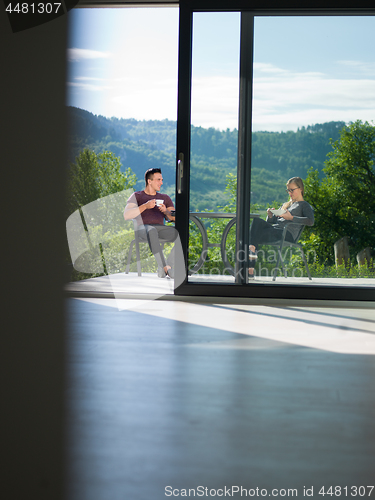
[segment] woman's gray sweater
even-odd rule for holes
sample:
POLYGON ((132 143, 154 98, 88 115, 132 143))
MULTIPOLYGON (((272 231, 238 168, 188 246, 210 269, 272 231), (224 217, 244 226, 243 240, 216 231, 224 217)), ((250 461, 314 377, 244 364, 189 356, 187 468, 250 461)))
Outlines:
POLYGON ((300 225, 314 226, 314 214, 313 209, 309 203, 305 201, 298 201, 293 203, 287 210, 290 212, 293 217, 292 221, 285 220, 283 217, 278 217, 274 215, 271 218, 267 217, 267 222, 273 224, 277 227, 283 228, 286 223, 292 222, 294 224, 289 226, 288 230, 292 235, 293 239, 296 238, 300 229, 300 225))

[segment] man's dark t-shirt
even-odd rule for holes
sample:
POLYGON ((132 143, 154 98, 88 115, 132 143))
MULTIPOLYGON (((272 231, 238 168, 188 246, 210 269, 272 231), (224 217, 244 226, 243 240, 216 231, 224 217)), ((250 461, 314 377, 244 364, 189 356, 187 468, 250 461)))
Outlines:
MULTIPOLYGON (((173 207, 174 209, 174 204, 169 196, 165 194, 157 193, 154 195, 148 195, 143 191, 139 191, 132 194, 127 201, 127 203, 132 203, 137 205, 138 207, 146 203, 152 199, 163 199, 164 205, 168 208, 173 207)), ((138 225, 152 225, 159 224, 163 225, 165 217, 163 213, 159 209, 156 205, 153 209, 147 209, 140 214, 136 219, 138 225)))

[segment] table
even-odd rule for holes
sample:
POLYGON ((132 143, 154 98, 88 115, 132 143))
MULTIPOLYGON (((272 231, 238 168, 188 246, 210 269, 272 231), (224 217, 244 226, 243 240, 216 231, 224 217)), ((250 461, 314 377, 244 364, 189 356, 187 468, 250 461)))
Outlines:
MULTIPOLYGON (((197 225, 202 237, 202 251, 199 259, 191 271, 191 273, 196 273, 203 265, 207 258, 208 248, 213 247, 220 247, 221 255, 225 268, 234 276, 234 270, 227 258, 226 251, 226 240, 230 230, 236 222, 237 217, 236 213, 220 212, 189 212, 189 219, 193 221, 197 225), (207 231, 201 219, 219 219, 224 218, 230 219, 223 232, 220 243, 209 243, 208 238, 207 231)), ((259 217, 261 214, 251 213, 249 218, 259 217)))

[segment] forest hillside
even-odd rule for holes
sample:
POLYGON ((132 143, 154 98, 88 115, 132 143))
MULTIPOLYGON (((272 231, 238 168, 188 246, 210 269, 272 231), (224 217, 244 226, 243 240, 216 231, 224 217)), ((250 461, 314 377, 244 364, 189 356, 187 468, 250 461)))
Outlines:
MULTIPOLYGON (((133 119, 106 118, 78 108, 68 107, 69 133, 69 159, 72 163, 78 155, 85 147, 97 152, 110 151, 120 158, 123 172, 130 167, 137 177, 136 189, 143 189, 143 176, 146 169, 154 167, 162 168, 164 180, 163 191, 174 197, 175 185, 176 139, 176 122, 168 120, 156 120, 140 121, 133 119)), ((339 132, 345 124, 344 122, 330 122, 321 124, 308 125, 294 132, 254 132, 252 146, 252 190, 251 202, 263 205, 277 201, 284 201, 285 180, 293 176, 305 178, 310 166, 322 173, 328 152, 332 151, 330 139, 336 141, 339 137, 339 132)), ((238 131, 234 130, 221 131, 213 128, 191 127, 191 195, 190 202, 192 210, 215 209, 225 204, 227 200, 225 190, 228 173, 236 174, 238 131)))

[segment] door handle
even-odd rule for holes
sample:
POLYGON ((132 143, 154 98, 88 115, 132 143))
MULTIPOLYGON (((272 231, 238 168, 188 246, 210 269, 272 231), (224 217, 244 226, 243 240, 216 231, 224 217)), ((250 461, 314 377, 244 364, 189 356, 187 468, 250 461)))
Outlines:
POLYGON ((182 192, 182 182, 184 166, 184 155, 183 153, 179 153, 178 158, 178 169, 177 167, 178 183, 177 188, 178 194, 181 194, 182 192))

